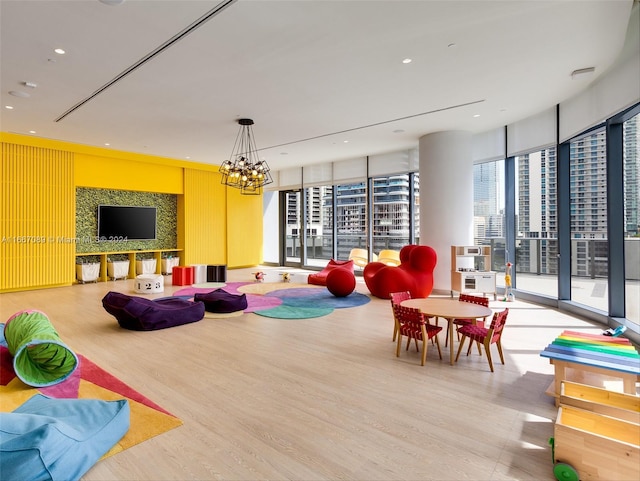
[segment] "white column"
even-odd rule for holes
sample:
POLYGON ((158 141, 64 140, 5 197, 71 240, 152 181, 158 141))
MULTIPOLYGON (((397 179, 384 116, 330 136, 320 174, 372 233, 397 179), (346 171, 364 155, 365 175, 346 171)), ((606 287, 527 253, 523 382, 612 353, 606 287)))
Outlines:
POLYGON ((425 135, 419 139, 420 205, 420 244, 432 246, 437 252, 438 260, 434 274, 434 293, 449 293, 451 286, 451 245, 473 245, 473 166, 471 142, 473 134, 463 131, 445 131, 425 135))

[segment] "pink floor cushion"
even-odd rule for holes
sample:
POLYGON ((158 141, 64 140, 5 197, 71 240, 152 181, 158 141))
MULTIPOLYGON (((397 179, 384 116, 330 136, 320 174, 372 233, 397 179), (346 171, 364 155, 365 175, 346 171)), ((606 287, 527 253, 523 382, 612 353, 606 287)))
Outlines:
POLYGON ((221 313, 230 313, 245 310, 248 306, 247 298, 246 294, 233 294, 221 289, 217 289, 207 293, 196 293, 194 296, 194 301, 204 303, 206 312, 221 313))
POLYGON ((326 287, 335 297, 346 297, 354 291, 356 284, 355 276, 353 272, 343 268, 332 269, 327 275, 326 280, 326 287))
POLYGON ((204 317, 205 307, 202 302, 193 302, 178 298, 167 298, 152 300, 111 291, 105 295, 102 301, 104 309, 116 318, 120 326, 126 329, 142 331, 156 330, 199 321, 204 317))

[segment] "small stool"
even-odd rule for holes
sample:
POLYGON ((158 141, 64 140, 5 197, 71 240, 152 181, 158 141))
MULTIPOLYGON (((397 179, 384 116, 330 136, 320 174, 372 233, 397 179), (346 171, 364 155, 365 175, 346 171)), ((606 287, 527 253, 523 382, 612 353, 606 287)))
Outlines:
POLYGON ((206 282, 226 282, 226 265, 207 265, 206 282))
POLYGON ((162 275, 150 274, 144 274, 136 276, 135 281, 135 292, 145 294, 160 293, 164 292, 164 279, 162 275))
POLYGON ((198 284, 204 283, 207 282, 207 266, 203 264, 199 264, 195 265, 196 264, 192 265, 192 266, 194 270, 194 276, 193 283, 198 284))
POLYGON ((174 266, 172 269, 172 284, 180 286, 185 285, 192 285, 194 278, 194 271, 192 266, 174 266))

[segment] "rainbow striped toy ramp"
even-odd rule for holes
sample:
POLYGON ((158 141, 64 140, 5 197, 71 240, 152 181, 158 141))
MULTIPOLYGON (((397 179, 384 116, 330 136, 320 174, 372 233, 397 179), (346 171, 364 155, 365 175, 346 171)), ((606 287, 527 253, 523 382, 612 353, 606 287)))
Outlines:
POLYGON ((558 406, 562 380, 571 380, 587 384, 591 384, 587 378, 590 374, 594 378, 612 377, 622 380, 623 389, 625 393, 636 395, 636 383, 640 378, 640 355, 628 339, 624 338, 584 333, 572 331, 565 331, 543 350, 539 355, 549 358, 550 363, 554 365, 555 379, 547 391, 549 395, 554 396, 558 406), (567 379, 570 371, 574 371, 579 379, 567 379))

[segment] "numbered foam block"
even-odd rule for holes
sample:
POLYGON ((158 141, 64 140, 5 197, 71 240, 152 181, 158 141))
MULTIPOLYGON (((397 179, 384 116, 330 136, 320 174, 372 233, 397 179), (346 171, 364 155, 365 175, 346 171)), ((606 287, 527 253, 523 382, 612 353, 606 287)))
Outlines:
POLYGON ((146 294, 162 293, 164 290, 164 279, 162 275, 150 274, 145 274, 136 276, 135 283, 135 293, 146 294))
POLYGON ((192 266, 174 266, 172 269, 172 284, 180 286, 185 285, 192 285, 194 282, 194 270, 192 266))

